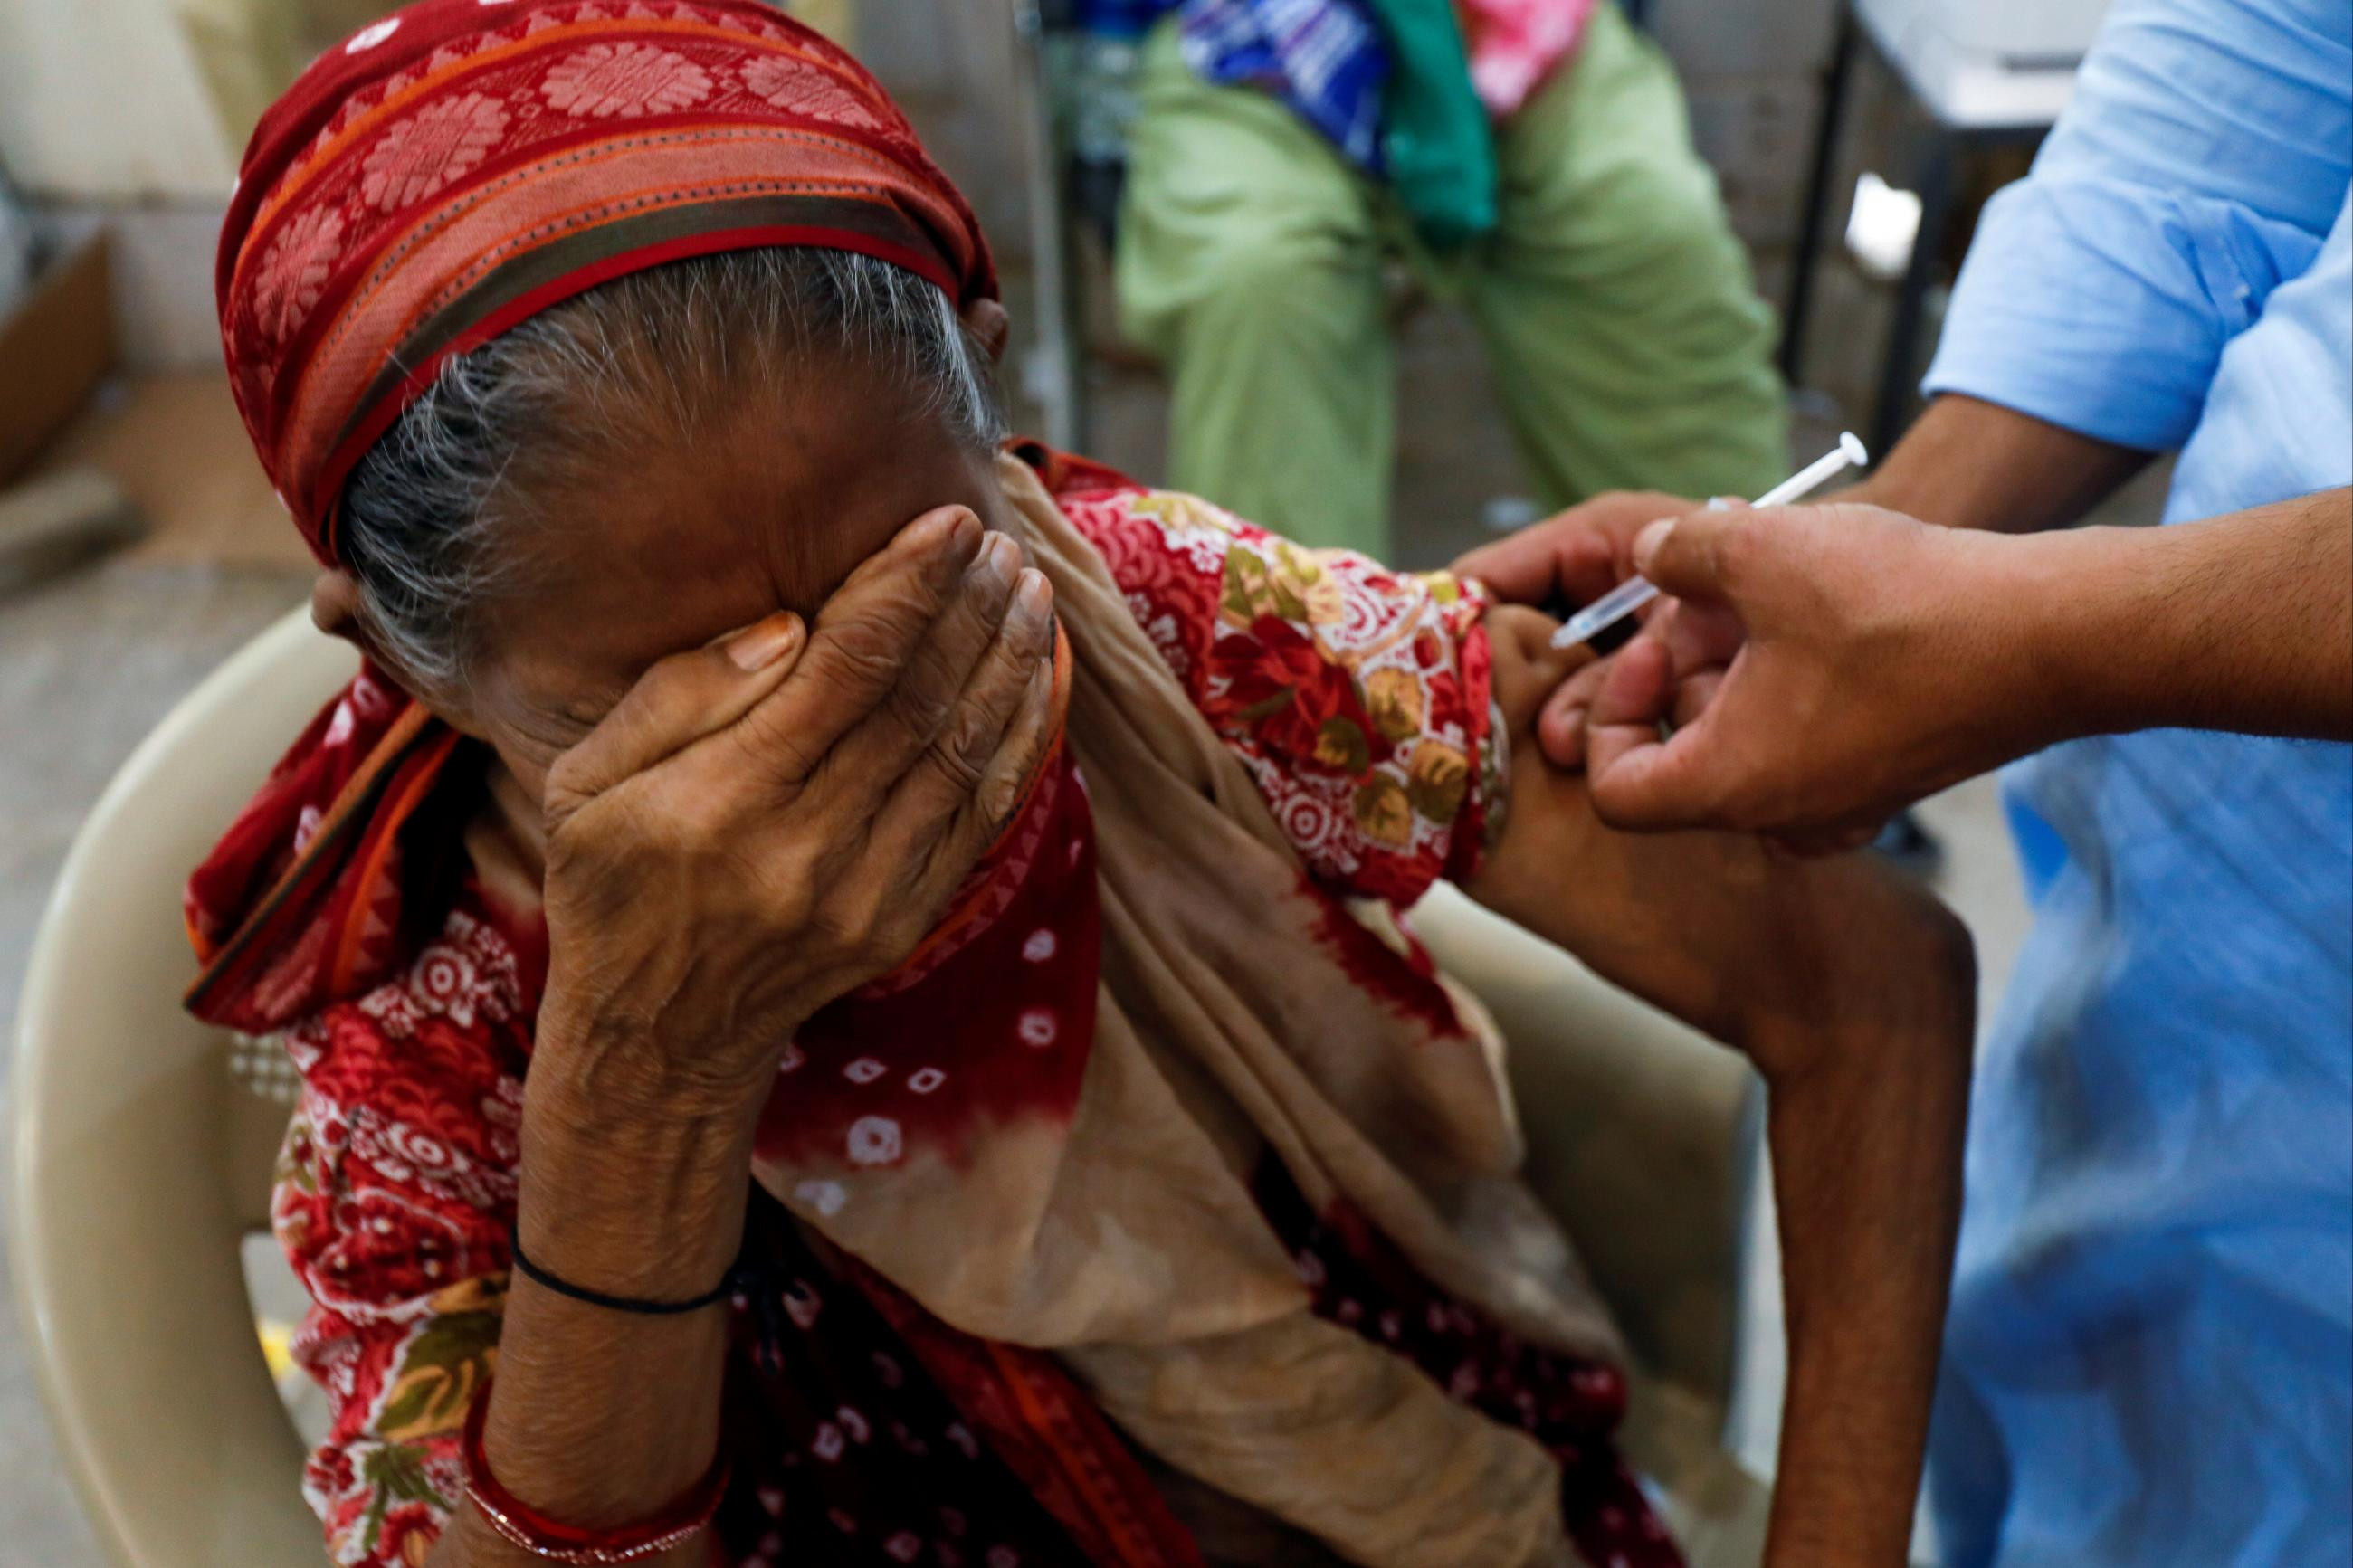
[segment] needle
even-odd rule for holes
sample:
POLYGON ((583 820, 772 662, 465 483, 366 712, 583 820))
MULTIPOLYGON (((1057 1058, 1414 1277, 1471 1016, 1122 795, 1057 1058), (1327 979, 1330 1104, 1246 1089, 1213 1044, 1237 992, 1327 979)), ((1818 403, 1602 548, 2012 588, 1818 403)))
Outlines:
MULTIPOLYGON (((1572 616, 1553 637, 1552 647, 1562 649, 1583 643, 1632 614, 1660 595, 1655 584, 1636 575, 1572 616)), ((1753 505, 1758 509, 1776 507, 1801 499, 1851 467, 1865 466, 1869 459, 1864 444, 1851 432, 1841 434, 1838 447, 1756 500, 1753 505)))

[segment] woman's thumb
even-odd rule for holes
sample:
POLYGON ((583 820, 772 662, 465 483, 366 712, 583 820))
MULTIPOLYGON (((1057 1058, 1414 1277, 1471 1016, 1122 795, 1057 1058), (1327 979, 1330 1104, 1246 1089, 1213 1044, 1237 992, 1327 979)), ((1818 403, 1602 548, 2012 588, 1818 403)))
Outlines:
POLYGON ((1632 552, 1634 569, 1665 593, 1679 598, 1723 604, 1730 595, 1729 568, 1730 544, 1754 520, 1749 509, 1743 506, 1722 510, 1709 510, 1651 524, 1637 536, 1632 552))

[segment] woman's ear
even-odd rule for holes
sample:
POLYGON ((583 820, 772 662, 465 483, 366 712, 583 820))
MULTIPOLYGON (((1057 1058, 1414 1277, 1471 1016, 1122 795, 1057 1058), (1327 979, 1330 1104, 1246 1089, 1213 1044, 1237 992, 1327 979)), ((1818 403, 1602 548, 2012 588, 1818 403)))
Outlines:
POLYGON ((313 584, 311 595, 311 613, 315 626, 324 634, 353 643, 373 658, 375 650, 368 645, 360 616, 360 589, 355 580, 347 571, 332 570, 322 574, 313 584))
POLYGON ((998 300, 985 298, 975 300, 963 310, 962 318, 965 325, 982 342, 993 362, 1002 361, 1009 341, 1009 315, 998 300))
POLYGON ((323 573, 315 580, 311 595, 311 612, 314 626, 322 633, 346 642, 412 695, 419 695, 396 659, 389 658, 361 610, 361 591, 355 579, 347 572, 338 569, 323 573))
POLYGON ((475 739, 488 738, 473 714, 413 679, 397 659, 388 656, 361 611, 361 593, 355 579, 346 571, 333 570, 323 573, 315 580, 311 595, 311 618, 320 631, 351 644, 375 667, 404 690, 460 732, 475 739))

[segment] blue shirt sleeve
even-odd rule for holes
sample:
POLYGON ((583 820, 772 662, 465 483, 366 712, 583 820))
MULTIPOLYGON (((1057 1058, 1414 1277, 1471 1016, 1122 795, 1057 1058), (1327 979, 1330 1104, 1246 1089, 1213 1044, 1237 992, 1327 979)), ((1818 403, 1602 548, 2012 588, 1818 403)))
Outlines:
POLYGON ((1970 395, 2119 445, 2154 451, 2178 448, 2195 426, 2224 344, 2258 317, 2272 288, 2309 267, 2345 198, 2353 170, 2353 6, 2345 0, 2118 0, 2080 74, 2074 98, 2026 178, 1990 202, 1956 290, 1926 390, 1970 395))

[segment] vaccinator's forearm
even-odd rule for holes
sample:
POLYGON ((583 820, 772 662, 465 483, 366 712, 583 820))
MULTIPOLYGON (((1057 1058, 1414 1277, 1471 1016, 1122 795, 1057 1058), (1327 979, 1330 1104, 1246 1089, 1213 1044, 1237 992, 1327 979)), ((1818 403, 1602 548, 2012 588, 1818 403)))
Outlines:
POLYGON ((1864 482, 1829 500, 1866 502, 1940 525, 2020 534, 2073 525, 2151 459, 2151 454, 2097 440, 2002 406, 1965 396, 1948 395, 1936 398, 1892 451, 1879 455, 1878 468, 1864 482))
POLYGON ((2034 683, 2064 697, 2066 729, 2077 734, 2185 727, 2321 740, 2353 740, 2353 490, 2339 488, 2211 520, 2163 528, 2101 528, 2019 542, 2016 552, 2001 550, 1988 593, 2018 603, 2016 620, 2034 683))

